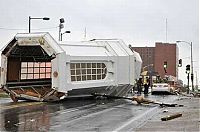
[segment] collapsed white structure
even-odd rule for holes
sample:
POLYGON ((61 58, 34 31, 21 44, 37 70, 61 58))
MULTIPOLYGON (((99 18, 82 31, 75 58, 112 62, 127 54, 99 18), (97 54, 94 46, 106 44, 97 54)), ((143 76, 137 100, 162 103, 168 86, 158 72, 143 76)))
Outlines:
POLYGON ((142 60, 137 52, 132 52, 123 41, 115 39, 107 39, 78 42, 70 42, 59 44, 51 37, 49 33, 26 33, 22 34, 17 34, 5 47, 2 52, 1 59, 1 84, 3 89, 10 94, 11 98, 15 101, 19 99, 27 99, 41 101, 59 100, 71 96, 87 96, 96 93, 119 96, 123 96, 132 88, 135 83, 135 79, 139 78, 142 60))

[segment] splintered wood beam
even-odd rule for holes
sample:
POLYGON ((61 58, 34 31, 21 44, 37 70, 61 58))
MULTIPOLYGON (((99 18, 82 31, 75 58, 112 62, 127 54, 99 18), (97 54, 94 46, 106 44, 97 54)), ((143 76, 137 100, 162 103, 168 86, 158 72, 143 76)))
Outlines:
POLYGON ((182 116, 182 114, 181 113, 177 113, 175 114, 169 115, 165 117, 162 117, 161 120, 164 121, 165 121, 177 118, 182 116))

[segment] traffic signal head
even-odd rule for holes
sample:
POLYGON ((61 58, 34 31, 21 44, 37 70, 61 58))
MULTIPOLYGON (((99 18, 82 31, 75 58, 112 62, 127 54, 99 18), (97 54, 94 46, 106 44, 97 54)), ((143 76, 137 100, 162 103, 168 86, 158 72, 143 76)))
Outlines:
POLYGON ((178 67, 182 67, 182 59, 179 59, 179 62, 178 67))
POLYGON ((190 65, 186 65, 186 73, 190 73, 190 65))
POLYGON ((167 61, 164 61, 164 66, 163 64, 164 68, 167 68, 167 61))

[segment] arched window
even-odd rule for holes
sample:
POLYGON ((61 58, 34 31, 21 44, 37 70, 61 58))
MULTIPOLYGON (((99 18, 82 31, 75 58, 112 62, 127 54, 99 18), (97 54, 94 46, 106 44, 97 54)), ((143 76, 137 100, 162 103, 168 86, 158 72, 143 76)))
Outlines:
POLYGON ((20 79, 22 80, 31 79, 40 79, 51 78, 51 62, 21 62, 21 75, 20 79))
POLYGON ((101 80, 105 78, 106 77, 107 69, 105 64, 103 63, 71 63, 70 65, 71 77, 71 81, 79 81, 96 80, 101 80))

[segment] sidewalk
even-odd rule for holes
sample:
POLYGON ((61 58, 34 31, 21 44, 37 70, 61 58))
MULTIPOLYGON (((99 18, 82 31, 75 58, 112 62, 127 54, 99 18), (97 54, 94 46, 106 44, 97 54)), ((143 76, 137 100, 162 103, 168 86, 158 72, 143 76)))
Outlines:
POLYGON ((180 98, 174 101, 176 102, 173 103, 176 103, 180 105, 185 105, 182 107, 165 107, 161 108, 158 114, 154 116, 149 120, 142 127, 137 129, 136 131, 157 131, 161 132, 166 131, 174 131, 193 132, 199 132, 200 130, 200 98, 188 97, 180 96, 180 98), (177 118, 166 121, 161 121, 161 118, 170 115, 176 114, 177 113, 181 113, 182 115, 182 116, 177 118), (169 112, 164 112, 164 111, 168 111, 169 112))

